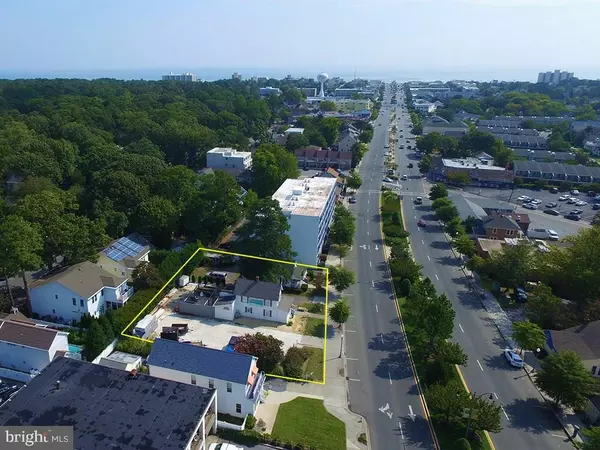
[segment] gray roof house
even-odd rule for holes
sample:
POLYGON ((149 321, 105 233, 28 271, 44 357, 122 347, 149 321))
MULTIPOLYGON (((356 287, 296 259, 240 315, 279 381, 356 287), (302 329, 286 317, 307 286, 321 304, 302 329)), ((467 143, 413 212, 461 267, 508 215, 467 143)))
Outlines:
POLYGON ((585 365, 595 377, 600 377, 600 321, 594 321, 584 325, 580 325, 562 330, 545 330, 547 340, 546 345, 546 350, 550 352, 559 352, 565 350, 571 350, 577 353, 582 359, 585 365))
POLYGON ((351 152, 352 148, 358 141, 358 135, 354 132, 350 130, 346 129, 340 135, 337 146, 339 151, 344 152, 351 152))

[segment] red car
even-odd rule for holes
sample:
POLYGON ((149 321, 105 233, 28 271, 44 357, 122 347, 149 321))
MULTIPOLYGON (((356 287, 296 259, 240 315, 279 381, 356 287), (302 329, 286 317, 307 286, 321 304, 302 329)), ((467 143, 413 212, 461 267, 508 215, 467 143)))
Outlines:
POLYGON ((418 222, 418 226, 421 227, 426 227, 427 224, 426 223, 424 220, 420 219, 418 222))

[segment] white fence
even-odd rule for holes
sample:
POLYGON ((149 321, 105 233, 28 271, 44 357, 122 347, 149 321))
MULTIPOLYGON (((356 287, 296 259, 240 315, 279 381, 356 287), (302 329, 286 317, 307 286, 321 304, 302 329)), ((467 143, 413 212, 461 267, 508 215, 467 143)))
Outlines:
POLYGON ((244 418, 244 422, 240 425, 232 424, 228 422, 217 420, 217 427, 219 428, 226 429, 230 429, 240 431, 244 430, 245 425, 246 421, 246 418, 244 418))
POLYGON ((118 342, 119 338, 115 338, 92 362, 94 364, 99 364, 100 360, 105 357, 106 357, 112 353, 116 347, 118 342))

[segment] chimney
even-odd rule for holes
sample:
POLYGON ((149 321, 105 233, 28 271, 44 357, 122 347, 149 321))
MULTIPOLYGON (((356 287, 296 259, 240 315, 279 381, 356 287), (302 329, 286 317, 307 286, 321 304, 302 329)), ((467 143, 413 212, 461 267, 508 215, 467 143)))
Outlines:
POLYGON ((257 282, 260 281, 260 277, 258 276, 257 275, 255 279, 257 282))
POLYGON ((56 383, 56 389, 59 389, 60 387, 60 380, 57 380, 56 383))

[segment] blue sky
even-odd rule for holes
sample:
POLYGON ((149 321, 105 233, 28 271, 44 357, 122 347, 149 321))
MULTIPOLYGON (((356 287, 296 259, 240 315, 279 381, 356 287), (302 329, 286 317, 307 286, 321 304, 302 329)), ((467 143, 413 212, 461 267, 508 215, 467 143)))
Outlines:
POLYGON ((501 70, 524 74, 560 68, 600 79, 600 35, 599 30, 600 0, 418 0, 297 0, 293 2, 280 0, 160 0, 20 0, 1 2, 0 12, 0 68, 5 71, 27 72, 73 70, 171 69, 178 70, 200 68, 274 68, 292 72, 304 70, 351 71, 395 70, 408 73, 439 71, 482 71, 501 70))

